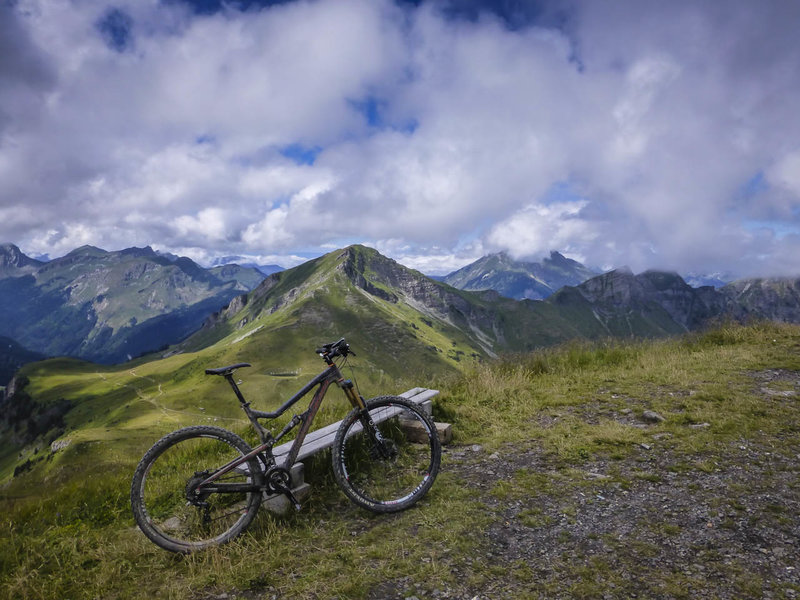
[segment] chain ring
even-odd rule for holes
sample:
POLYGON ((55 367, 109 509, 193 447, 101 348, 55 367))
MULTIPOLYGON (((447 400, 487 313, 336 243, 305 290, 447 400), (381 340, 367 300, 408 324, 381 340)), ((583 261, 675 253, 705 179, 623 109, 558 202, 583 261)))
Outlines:
POLYGON ((270 493, 281 493, 285 488, 290 488, 291 480, 291 473, 284 467, 275 466, 269 469, 266 475, 267 483, 267 487, 270 493))

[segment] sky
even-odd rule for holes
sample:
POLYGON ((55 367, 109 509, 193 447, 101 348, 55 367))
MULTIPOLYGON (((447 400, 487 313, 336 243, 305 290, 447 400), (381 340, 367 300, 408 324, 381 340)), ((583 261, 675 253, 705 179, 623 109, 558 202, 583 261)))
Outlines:
POLYGON ((108 250, 147 245, 207 264, 229 255, 287 267, 351 243, 362 243, 427 274, 445 274, 489 253, 503 251, 520 260, 538 260, 555 250, 595 268, 670 269, 685 274, 800 275, 800 3, 795 0, 315 0, 221 2, 217 0, 0 0, 0 243, 16 243, 27 255, 57 257, 87 243, 108 250))

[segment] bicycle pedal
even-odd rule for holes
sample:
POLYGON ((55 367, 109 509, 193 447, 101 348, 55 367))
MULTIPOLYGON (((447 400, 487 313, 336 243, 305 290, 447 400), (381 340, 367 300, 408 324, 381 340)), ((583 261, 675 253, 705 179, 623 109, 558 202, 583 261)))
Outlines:
POLYGON ((284 493, 288 499, 293 505, 296 511, 299 512, 302 508, 300 503, 288 487, 284 493))
POLYGON ((296 511, 300 511, 302 507, 298 500, 294 495, 289 487, 282 485, 275 485, 275 489, 286 497, 294 507, 296 511))

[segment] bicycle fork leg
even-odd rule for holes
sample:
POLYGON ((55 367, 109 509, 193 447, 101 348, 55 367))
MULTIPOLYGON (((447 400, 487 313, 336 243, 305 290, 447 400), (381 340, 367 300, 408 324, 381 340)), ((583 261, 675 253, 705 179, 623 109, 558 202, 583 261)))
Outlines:
POLYGON ((373 449, 378 456, 384 459, 392 458, 393 454, 377 426, 371 418, 364 399, 355 391, 354 386, 351 380, 343 380, 338 382, 353 407, 359 409, 361 412, 359 419, 363 429, 369 438, 373 449))

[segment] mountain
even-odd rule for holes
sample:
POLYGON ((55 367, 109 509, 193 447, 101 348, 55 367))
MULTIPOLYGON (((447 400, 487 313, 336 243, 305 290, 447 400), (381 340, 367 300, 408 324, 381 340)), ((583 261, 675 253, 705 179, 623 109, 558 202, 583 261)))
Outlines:
POLYGON ((43 355, 26 349, 10 338, 0 336, 0 386, 5 386, 11 379, 16 371, 25 364, 44 359, 43 355))
POLYGON ((595 277, 575 287, 565 287, 546 300, 558 308, 582 333, 583 337, 596 337, 598 324, 602 329, 602 335, 617 337, 642 336, 652 337, 681 333, 701 327, 713 319, 729 314, 733 309, 726 296, 710 287, 692 288, 678 274, 656 271, 647 271, 636 276, 627 268, 621 268, 595 277))
POLYGON ((231 255, 217 258, 212 261, 212 267, 225 266, 225 265, 236 264, 241 266, 258 270, 265 276, 284 270, 284 268, 278 265, 273 264, 267 265, 259 265, 250 261, 244 257, 236 255, 231 255))
POLYGON ((11 276, 19 276, 34 272, 45 263, 29 257, 22 253, 19 248, 12 244, 2 244, 0 247, 0 278, 11 276))
POLYGON ((226 282, 235 281, 241 290, 251 290, 258 286, 266 275, 257 268, 245 265, 231 264, 226 264, 208 269, 208 272, 221 281, 226 282))
POLYGON ((623 268, 593 278, 576 287, 565 287, 545 301, 559 307, 560 313, 571 320, 584 337, 591 337, 599 323, 609 336, 658 336, 675 334, 700 329, 715 320, 728 318, 743 322, 753 319, 763 319, 789 323, 800 323, 800 278, 745 279, 733 282, 718 288, 711 286, 691 287, 676 273, 648 271, 635 276, 629 269, 623 268))
POLYGON ((565 285, 577 285, 597 274, 578 262, 567 258, 557 252, 551 252, 550 258, 546 258, 540 263, 515 261, 504 253, 488 255, 442 278, 444 282, 460 289, 473 291, 492 289, 507 297, 517 299, 544 299, 565 285))
POLYGON ((545 300, 511 300, 494 291, 468 292, 429 278, 363 246, 352 246, 266 278, 257 289, 232 301, 225 309, 209 317, 201 330, 181 344, 178 351, 196 351, 220 342, 224 338, 237 339, 256 334, 292 335, 298 341, 322 331, 358 338, 361 345, 380 358, 379 364, 398 360, 393 348, 402 348, 415 357, 423 357, 422 372, 457 366, 465 357, 482 358, 509 352, 527 351, 576 338, 597 339, 608 337, 653 337, 671 335, 699 329, 719 318, 747 319, 753 316, 800 323, 800 280, 753 280, 731 284, 718 290, 711 286, 692 288, 677 273, 650 271, 635 275, 627 267, 596 276, 576 286, 564 286, 545 300))
POLYGON ((423 372, 434 372, 456 367, 464 358, 483 358, 509 351, 520 351, 552 344, 581 334, 551 304, 528 301, 520 302, 501 296, 495 291, 468 292, 431 279, 364 246, 353 246, 310 261, 298 267, 270 275, 253 291, 236 299, 228 306, 208 319, 202 330, 181 344, 179 351, 195 351, 220 342, 224 338, 274 334, 284 340, 287 336, 297 340, 343 336, 356 340, 358 346, 379 357, 381 365, 397 364, 397 375, 412 365, 423 372))
POLYGON ((60 258, 45 263, 27 257, 15 246, 8 244, 0 248, 0 334, 14 340, 33 351, 47 355, 69 355, 101 363, 116 363, 177 341, 196 330, 208 314, 257 284, 263 277, 256 271, 235 266, 219 267, 216 272, 207 271, 186 257, 174 259, 160 256, 149 247, 110 252, 90 246, 81 247, 60 258))
POLYGON ((757 278, 736 281, 722 287, 719 291, 725 299, 728 306, 735 317, 741 320, 752 317, 792 323, 800 322, 800 279, 780 278, 757 278))

